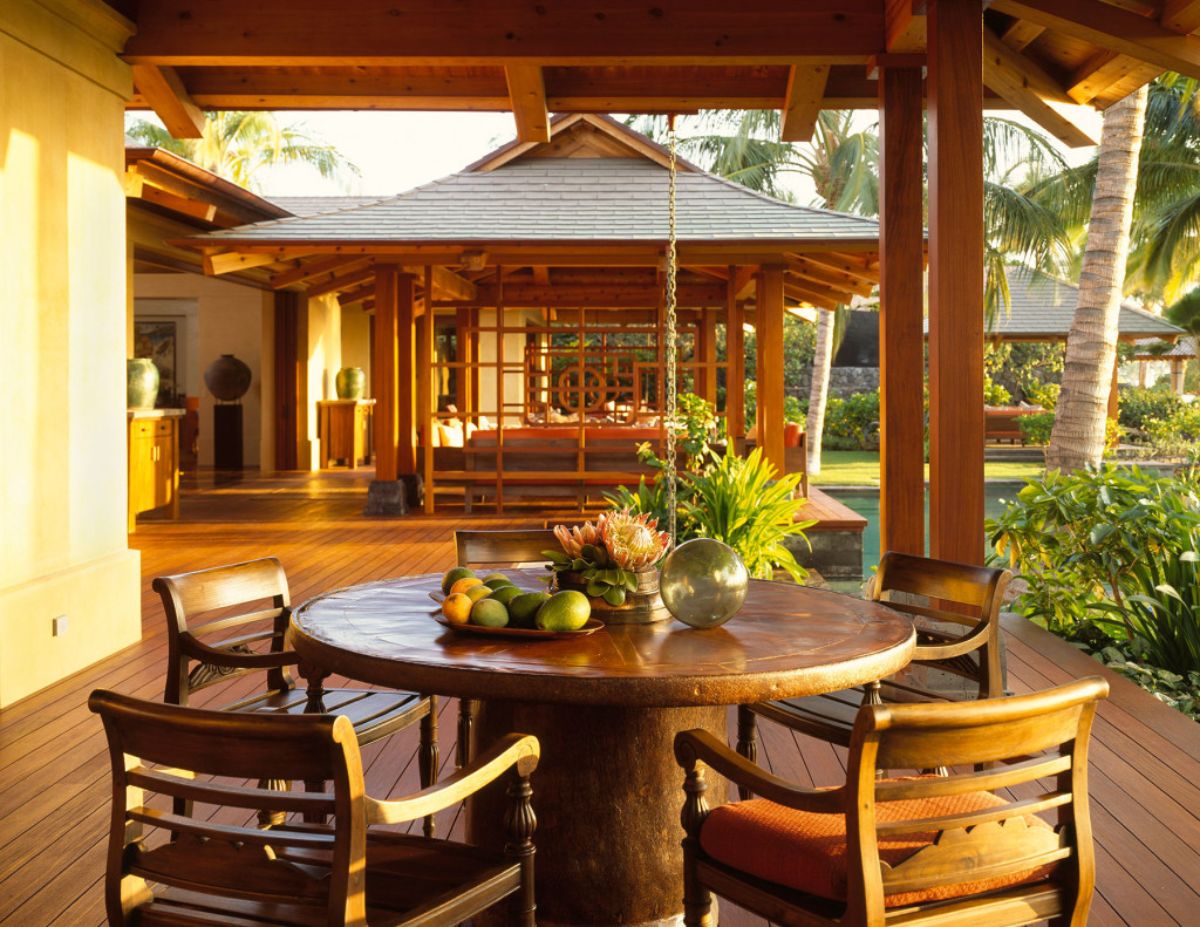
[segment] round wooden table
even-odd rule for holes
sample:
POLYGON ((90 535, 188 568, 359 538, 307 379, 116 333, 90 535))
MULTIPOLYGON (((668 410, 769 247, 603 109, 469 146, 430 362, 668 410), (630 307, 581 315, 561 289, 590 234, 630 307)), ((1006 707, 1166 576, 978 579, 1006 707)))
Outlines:
MULTIPOLYGON (((427 594, 440 589, 437 575, 383 581, 335 591, 306 602, 292 617, 291 642, 306 664, 378 685, 481 700, 474 740, 483 745, 512 730, 538 736, 543 759, 534 777, 538 921, 543 924, 640 925, 678 922, 682 908, 681 826, 682 776, 672 757, 676 732, 701 726, 725 738, 727 706, 834 691, 891 675, 910 661, 915 638, 909 619, 881 605, 824 590, 753 580, 741 612, 725 626, 698 632, 677 622, 614 626, 571 640, 534 641, 492 638, 453 632, 432 620, 436 607, 427 594)), ((502 843, 503 789, 492 789, 470 803, 468 826, 470 840, 490 846, 502 843)), ((518 583, 533 589, 544 573, 528 572, 518 583)), ((722 799, 710 788, 711 804, 722 799)))

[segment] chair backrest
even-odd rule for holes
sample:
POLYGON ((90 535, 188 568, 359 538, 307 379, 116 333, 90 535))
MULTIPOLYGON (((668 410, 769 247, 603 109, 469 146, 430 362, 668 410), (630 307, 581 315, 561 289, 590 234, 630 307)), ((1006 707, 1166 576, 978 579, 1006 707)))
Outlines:
POLYGON ((361 758, 352 724, 343 716, 213 712, 159 704, 97 689, 89 699, 89 708, 102 717, 112 765, 113 800, 105 885, 108 922, 116 927, 138 923, 137 909, 156 902, 151 882, 213 897, 213 910, 234 913, 260 903, 309 907, 312 921, 337 925, 365 925, 362 871, 365 865, 366 819, 361 758), (283 826, 266 830, 226 821, 252 818, 255 811, 334 815, 333 828, 283 826), (332 782, 332 792, 287 792, 268 789, 265 783, 296 780, 332 782), (147 791, 205 811, 200 814, 172 813, 144 800, 147 791), (302 863, 314 853, 327 854, 331 867, 318 875, 302 863))
POLYGON ((541 552, 545 550, 558 550, 560 545, 551 529, 517 529, 513 530, 455 530, 457 562, 460 566, 479 567, 513 567, 546 563, 547 559, 541 552))
POLYGON ((155 578, 152 585, 160 596, 166 615, 169 651, 165 698, 168 703, 186 705, 190 693, 224 680, 250 672, 267 670, 269 688, 282 691, 291 688, 292 683, 278 656, 283 653, 291 605, 286 575, 278 559, 272 557, 155 578))
POLYGON ((918 644, 913 661, 967 679, 978 685, 977 697, 997 697, 1004 694, 1000 641, 1000 616, 1006 590, 1012 578, 1010 571, 933 559, 889 551, 883 555, 871 588, 871 597, 913 617, 918 629, 918 644))
POLYGON ((1095 877, 1087 794, 1087 762, 1089 735, 1098 701, 1108 695, 1108 683, 1100 677, 1090 677, 1034 694, 956 704, 896 704, 864 706, 858 713, 851 741, 847 775, 848 903, 868 923, 867 911, 882 912, 885 902, 907 904, 901 896, 914 892, 946 891, 966 883, 988 883, 990 889, 1055 863, 1054 883, 1065 888, 1071 910, 1086 909, 1095 877), (877 779, 877 769, 916 770, 938 767, 965 768, 970 771, 903 779, 877 779), (926 834, 913 842, 923 846, 902 859, 895 858, 895 843, 926 834), (1052 811, 1058 815, 1057 827, 1041 826, 1029 816, 1052 811), (928 801, 962 796, 930 808, 928 801), (892 802, 915 803, 883 807, 892 802))

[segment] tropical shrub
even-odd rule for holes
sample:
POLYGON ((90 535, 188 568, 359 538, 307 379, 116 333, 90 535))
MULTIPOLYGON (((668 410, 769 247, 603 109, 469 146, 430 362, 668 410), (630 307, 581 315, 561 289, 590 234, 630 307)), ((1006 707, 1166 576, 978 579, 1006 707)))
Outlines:
POLYGON ((1195 720, 1200 721, 1200 672, 1190 671, 1185 674, 1175 673, 1167 669, 1140 663, 1117 644, 1110 644, 1090 653, 1094 658, 1111 669, 1122 674, 1149 692, 1159 700, 1195 720))
POLYGON ((878 448, 878 433, 880 413, 879 391, 855 394, 845 399, 831 397, 828 401, 824 426, 823 443, 826 448, 838 450, 873 450, 878 448))
POLYGON ((783 569, 799 583, 808 575, 784 542, 791 536, 804 537, 804 530, 816 522, 796 520, 805 500, 796 496, 801 474, 778 475, 773 466, 763 457, 761 449, 757 448, 744 458, 729 449, 716 465, 704 473, 684 475, 681 482, 687 487, 681 506, 688 537, 713 537, 735 549, 752 577, 770 579, 777 567, 783 569))
MULTIPOLYGON (((807 415, 808 401, 791 394, 786 394, 784 400, 784 421, 790 423, 804 423, 807 415)), ((757 390, 755 381, 746 381, 744 388, 744 421, 751 427, 756 420, 756 396, 757 390)))
POLYGON ((1129 654, 1146 663, 1178 673, 1200 672, 1200 581, 1200 481, 1192 468, 1175 477, 1158 476, 1142 469, 1106 465, 1068 474, 1050 472, 1042 479, 1030 481, 997 519, 987 523, 995 549, 1028 586, 1014 604, 1020 612, 1067 638, 1123 642, 1129 654))
POLYGON ((1152 453, 1158 456, 1186 456, 1200 440, 1200 405, 1181 403, 1170 415, 1163 418, 1147 418, 1143 424, 1143 431, 1150 445, 1152 453))
POLYGON ((994 406, 1008 406, 1012 401, 1012 393, 1001 384, 995 381, 989 376, 985 374, 984 383, 984 401, 985 405, 994 406))
POLYGON ((1016 421, 1025 443, 1037 445, 1045 445, 1049 443, 1056 414, 1052 411, 1038 413, 1031 413, 1018 416, 1016 421))
POLYGON ((1144 430, 1148 421, 1152 419, 1161 420, 1169 419, 1183 405, 1182 400, 1168 390, 1134 387, 1120 389, 1119 422, 1125 428, 1138 431, 1144 430))
POLYGON ((1061 388, 1059 383, 1050 382, 1044 383, 1034 380, 1030 380, 1025 383, 1023 390, 1027 401, 1049 411, 1053 411, 1056 407, 1061 388))

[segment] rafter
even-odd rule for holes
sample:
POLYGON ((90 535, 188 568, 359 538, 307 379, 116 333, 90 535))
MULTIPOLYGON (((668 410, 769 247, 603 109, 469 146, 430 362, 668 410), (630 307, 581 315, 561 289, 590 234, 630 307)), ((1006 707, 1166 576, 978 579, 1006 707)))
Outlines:
POLYGON ((1160 21, 1164 27, 1174 32, 1182 34, 1190 34, 1200 27, 1200 0, 1167 0, 1160 17, 1160 21))
POLYGON ((344 272, 353 266, 364 266, 368 259, 361 257, 338 257, 334 256, 301 263, 297 266, 273 275, 270 281, 273 288, 278 289, 304 284, 327 276, 331 278, 334 273, 340 271, 344 272))
POLYGON ((927 29, 926 4, 925 0, 885 0, 885 42, 887 53, 901 53, 924 52, 926 47, 927 29))
POLYGON ((511 106, 516 124, 518 140, 522 142, 548 142, 550 138, 550 117, 548 113, 544 81, 541 66, 508 65, 505 70, 511 106))
POLYGON ((790 68, 784 105, 781 114, 781 140, 788 142, 803 142, 811 139, 822 106, 829 70, 828 65, 795 65, 790 68))
POLYGON ((274 263, 279 259, 275 254, 261 253, 244 253, 232 251, 204 255, 202 263, 205 275, 218 276, 236 271, 249 269, 274 263))
POLYGON ((1034 22, 1093 44, 1187 76, 1200 78, 1200 39, 1179 34, 1146 17, 1097 0, 994 0, 991 9, 1034 22))
POLYGON ((1022 51, 1035 41, 1045 30, 1045 26, 1019 19, 1015 19, 1000 35, 1002 41, 1009 47, 1017 51, 1022 51))
POLYGON ((311 286, 307 290, 308 297, 313 298, 333 293, 341 292, 358 286, 374 279, 375 271, 374 267, 367 268, 340 276, 335 277, 326 282, 311 286))
POLYGON ((172 136, 176 138, 201 138, 206 122, 205 115, 192 99, 177 72, 172 67, 162 67, 146 64, 135 64, 132 68, 133 80, 139 92, 161 120, 172 136))
POLYGON ((1095 110, 1075 103, 1058 83, 1034 61, 1009 47, 997 34, 984 29, 984 81, 994 90, 1031 119, 1069 146, 1080 147, 1098 144, 1101 118, 1095 110))
POLYGON ((788 272, 794 276, 862 296, 870 296, 875 286, 871 281, 818 265, 803 259, 787 261, 788 272))
POLYGON ((880 278, 878 270, 868 267, 867 262, 860 257, 837 252, 810 253, 806 252, 802 254, 788 254, 792 258, 800 257, 815 264, 831 268, 856 277, 878 284, 880 278))

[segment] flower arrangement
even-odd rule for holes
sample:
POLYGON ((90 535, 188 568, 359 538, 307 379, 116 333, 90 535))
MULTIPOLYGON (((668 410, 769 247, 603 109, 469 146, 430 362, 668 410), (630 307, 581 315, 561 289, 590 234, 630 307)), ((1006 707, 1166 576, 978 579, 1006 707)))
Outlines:
POLYGON ((628 593, 639 590, 639 574, 653 569, 666 552, 670 542, 669 534, 658 530, 656 519, 644 513, 637 514, 625 509, 601 514, 595 521, 571 528, 560 524, 554 528, 554 533, 561 546, 561 551, 548 550, 542 552, 550 561, 550 569, 563 578, 562 574, 576 574, 586 587, 588 596, 601 598, 611 606, 618 607, 624 604, 628 593))

